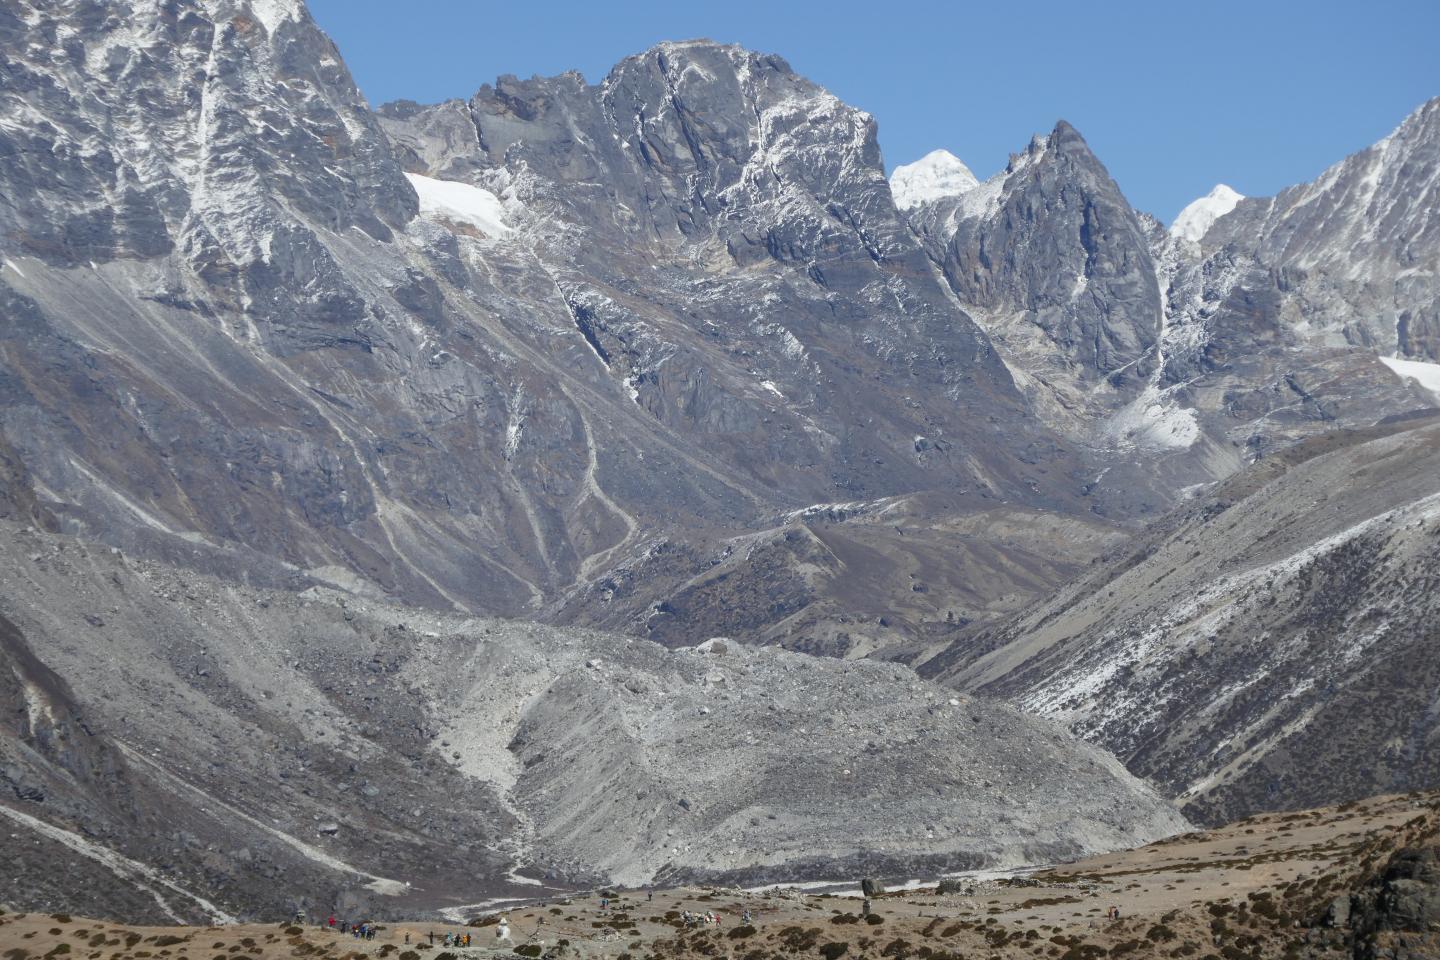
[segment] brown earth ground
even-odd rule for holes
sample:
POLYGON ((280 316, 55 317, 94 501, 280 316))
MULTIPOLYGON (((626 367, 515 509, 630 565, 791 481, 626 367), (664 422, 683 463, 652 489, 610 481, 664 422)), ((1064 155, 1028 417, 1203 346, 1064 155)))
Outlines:
MULTIPOLYGON (((5 913, 0 916, 0 960, 247 960, 257 958, 440 960, 502 956, 621 960, 702 957, 735 960, 912 960, 1031 957, 1088 960, 1105 957, 1285 958, 1375 956, 1376 939, 1397 936, 1332 923, 1332 904, 1377 883, 1396 851, 1433 846, 1440 835, 1439 791, 1377 798, 1332 808, 1257 816, 1211 831, 1183 835, 1152 845, 1008 878, 954 878, 941 894, 935 886, 878 895, 865 919, 859 896, 785 889, 760 891, 702 888, 606 891, 517 906, 507 912, 510 942, 497 940, 499 914, 476 917, 463 925, 430 920, 386 925, 368 942, 311 923, 249 924, 218 927, 141 927, 55 915, 5 913), (469 948, 444 946, 445 933, 472 935, 469 948), (715 914, 720 922, 685 925, 686 912, 715 914), (1106 917, 1111 907, 1119 908, 1119 920, 1106 917)), ((1427 957, 1423 952, 1378 955, 1427 957)))

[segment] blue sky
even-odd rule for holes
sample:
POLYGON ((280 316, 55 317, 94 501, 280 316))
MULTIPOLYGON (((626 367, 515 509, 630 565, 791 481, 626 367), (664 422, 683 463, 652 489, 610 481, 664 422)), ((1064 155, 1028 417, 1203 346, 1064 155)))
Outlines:
POLYGON ((1412 110, 1440 91, 1440 0, 1182 2, 992 2, 752 0, 593 0, 573 3, 535 0, 308 0, 314 16, 336 41, 364 92, 376 104, 403 97, 426 102, 465 96, 502 73, 551 75, 575 68, 595 83, 619 60, 664 39, 708 37, 782 55, 799 71, 877 117, 887 165, 908 162, 939 146, 951 150, 983 178, 1004 166, 1008 155, 1064 117, 1081 131, 1134 205, 1169 221, 1185 203, 1223 181, 1247 195, 1265 195, 1316 175, 1331 163, 1383 137, 1412 110))

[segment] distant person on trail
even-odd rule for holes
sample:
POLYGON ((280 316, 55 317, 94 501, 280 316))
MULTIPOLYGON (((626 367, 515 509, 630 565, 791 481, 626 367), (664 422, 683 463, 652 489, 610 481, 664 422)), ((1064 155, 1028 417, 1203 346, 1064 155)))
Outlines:
POLYGON ((427 932, 429 942, 433 947, 435 940, 435 936, 433 930, 427 932))
POLYGON ((336 924, 336 918, 332 913, 328 918, 328 924, 329 928, 333 929, 336 924))

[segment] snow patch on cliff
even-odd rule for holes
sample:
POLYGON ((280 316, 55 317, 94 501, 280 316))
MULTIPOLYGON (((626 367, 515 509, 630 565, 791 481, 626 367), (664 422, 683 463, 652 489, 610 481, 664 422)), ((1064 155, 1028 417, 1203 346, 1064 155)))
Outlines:
POLYGON ((1398 375, 1404 378, 1415 381, 1420 387, 1440 398, 1440 363, 1394 358, 1381 356, 1380 361, 1398 375))
POLYGON ((421 216, 432 219, 444 219, 477 228, 488 237, 497 238, 506 236, 512 230, 505 222, 503 204, 495 194, 486 189, 463 182, 440 180, 406 172, 419 198, 421 216))

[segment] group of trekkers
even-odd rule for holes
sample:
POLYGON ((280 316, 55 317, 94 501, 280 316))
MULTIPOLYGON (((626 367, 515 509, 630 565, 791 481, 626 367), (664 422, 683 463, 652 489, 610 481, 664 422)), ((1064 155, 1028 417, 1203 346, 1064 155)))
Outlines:
MULTIPOLYGON (((467 932, 462 934, 446 932, 443 938, 443 946, 448 947, 467 948, 471 946, 471 934, 467 932)), ((434 944, 434 935, 433 932, 429 934, 431 944, 434 944)))
MULTIPOLYGON (((699 913, 686 910, 681 913, 681 919, 687 928, 694 928, 699 926, 720 925, 721 919, 717 914, 710 912, 699 913)), ((741 924, 747 926, 751 925, 753 920, 751 912, 747 910, 742 914, 741 924)))
POLYGON ((344 920, 338 921, 332 914, 328 919, 327 924, 330 929, 335 930, 343 934, 348 932, 351 936, 357 939, 374 940, 377 928, 372 921, 366 921, 355 923, 348 923, 344 920))

